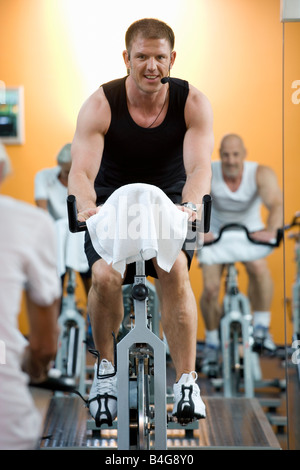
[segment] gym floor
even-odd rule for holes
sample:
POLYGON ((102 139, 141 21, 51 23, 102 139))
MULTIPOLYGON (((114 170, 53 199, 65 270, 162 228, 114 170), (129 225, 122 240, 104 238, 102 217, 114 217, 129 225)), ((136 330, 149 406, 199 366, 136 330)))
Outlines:
MULTIPOLYGON (((212 382, 200 373, 198 375, 198 381, 201 391, 201 395, 207 404, 208 416, 206 420, 201 420, 198 426, 190 432, 176 429, 168 429, 168 445, 176 447, 184 446, 197 447, 202 444, 204 448, 222 447, 224 443, 224 434, 227 434, 228 442, 236 448, 260 444, 249 442, 249 436, 255 435, 261 445, 273 446, 286 450, 300 450, 300 405, 299 382, 295 366, 289 364, 286 371, 284 358, 276 357, 261 357, 261 366, 263 379, 271 384, 254 390, 256 399, 254 403, 246 399, 244 403, 238 399, 227 399, 222 397, 222 391, 215 388, 212 382), (251 420, 248 424, 250 428, 256 426, 255 431, 250 429, 248 435, 245 429, 245 419, 242 423, 244 434, 242 442, 238 436, 240 432, 238 427, 241 416, 251 412, 251 420), (260 437, 261 427, 267 429, 271 426, 272 431, 269 442, 264 443, 265 436, 260 437), (278 379, 278 383, 287 380, 287 391, 278 386, 274 386, 271 382, 274 378, 278 379), (226 413, 230 415, 233 422, 229 425, 226 413), (257 410, 257 400, 260 404, 257 410)), ((68 425, 58 409, 51 392, 32 389, 35 401, 43 416, 45 425, 44 436, 55 433, 57 437, 48 439, 48 447, 60 446, 59 441, 64 435, 69 433, 68 425), (60 419, 54 418, 55 414, 59 415, 60 419)), ((69 427, 73 429, 74 422, 82 421, 76 432, 75 440, 82 439, 81 445, 87 445, 86 435, 86 420, 92 422, 86 409, 80 399, 74 397, 73 416, 73 425, 69 423, 69 427)), ((116 429, 103 431, 104 440, 99 440, 97 445, 116 446, 116 429)), ((168 360, 167 369, 167 388, 170 393, 174 382, 175 372, 172 362, 168 360)), ((44 438, 41 442, 41 448, 46 446, 44 438)), ((66 405, 62 401, 60 406, 64 409, 66 405)), ((71 446, 78 445, 74 442, 71 446)), ((67 399, 65 403, 71 403, 67 399)))
MULTIPOLYGON (((300 449, 300 414, 295 414, 296 406, 300 407, 299 384, 296 367, 289 365, 286 376, 286 372, 283 348, 278 357, 260 356, 260 363, 263 383, 255 390, 255 395, 263 411, 269 422, 279 444, 281 449, 285 450, 289 449, 300 449), (289 408, 288 408, 286 396, 288 391, 281 385, 288 382, 289 408), (288 438, 292 431, 295 435, 292 441, 289 442, 288 438), (298 429, 298 436, 294 433, 293 428, 298 429), (293 423, 290 423, 291 419, 291 415, 293 415, 293 423), (286 413, 289 409, 289 414, 286 413)), ((199 373, 198 376, 198 382, 201 392, 201 396, 209 398, 216 397, 225 401, 229 399, 224 398, 222 389, 216 388, 214 381, 199 373)), ((174 374, 170 373, 171 364, 170 363, 168 375, 173 380, 174 374)), ((201 361, 201 352, 200 354, 200 363, 201 361)))

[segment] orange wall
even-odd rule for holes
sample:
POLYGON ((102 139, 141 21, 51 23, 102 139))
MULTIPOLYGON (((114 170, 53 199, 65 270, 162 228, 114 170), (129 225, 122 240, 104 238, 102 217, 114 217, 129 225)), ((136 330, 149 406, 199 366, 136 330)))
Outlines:
MULTIPOLYGON (((106 2, 91 0, 0 0, 0 78, 9 86, 23 85, 25 98, 25 145, 7 147, 13 163, 14 173, 3 185, 2 192, 32 203, 34 174, 42 168, 54 165, 56 153, 64 143, 72 139, 79 108, 86 97, 102 82, 126 74, 121 55, 124 45, 124 33, 129 23, 143 16, 158 17, 168 22, 175 30, 177 59, 171 74, 188 80, 203 91, 210 98, 214 111, 216 145, 212 159, 218 159, 218 143, 226 132, 240 133, 244 138, 250 160, 255 160, 274 167, 282 187, 282 25, 279 18, 280 0, 171 0, 146 2, 134 1, 124 2, 120 1, 106 2)), ((269 257, 276 288, 274 297, 272 328, 276 342, 284 342, 283 315, 284 298, 283 287, 283 252, 282 247, 269 257)), ((201 272, 194 260, 191 272, 192 285, 198 301, 201 291, 201 272)), ((291 177, 295 179, 298 164, 291 146, 289 153, 291 177)), ((298 188, 295 184, 294 200, 289 197, 288 218, 297 209, 296 196, 298 188)), ((25 333, 27 328, 23 309, 21 317, 21 328, 25 333)), ((199 338, 203 338, 203 323, 199 314, 199 338)), ((292 278, 293 264, 288 262, 289 283, 292 278)), ((289 46, 296 55, 299 41, 289 46)), ((241 286, 246 284, 241 272, 241 286)), ((299 113, 300 106, 292 111, 299 113)), ((296 126, 291 119, 290 127, 296 126)))

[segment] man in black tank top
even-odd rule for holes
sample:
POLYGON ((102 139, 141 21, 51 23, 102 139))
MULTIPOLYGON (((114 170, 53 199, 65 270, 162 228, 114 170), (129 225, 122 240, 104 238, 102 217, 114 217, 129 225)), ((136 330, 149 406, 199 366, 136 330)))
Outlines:
MULTIPOLYGON (((196 218, 195 208, 210 191, 211 167, 210 160, 213 147, 212 114, 210 103, 203 94, 184 80, 167 78, 176 58, 174 47, 174 33, 168 25, 156 19, 143 19, 132 24, 126 32, 126 49, 122 54, 128 73, 126 77, 104 84, 85 102, 80 111, 72 147, 72 165, 69 177, 69 194, 76 195, 78 210, 78 221, 84 221, 97 212, 97 208, 119 187, 132 183, 145 183, 157 186, 183 211, 187 212, 191 221, 196 218)), ((176 371, 176 382, 174 386, 174 405, 173 414, 179 418, 184 415, 191 419, 205 417, 205 409, 196 380, 195 366, 197 333, 197 308, 189 277, 189 269, 193 252, 183 248, 170 272, 166 272, 159 267, 155 258, 146 263, 146 272, 160 280, 162 324, 176 371), (185 387, 191 387, 193 394, 187 401, 183 396, 185 387)), ((100 380, 101 375, 114 372, 114 358, 111 331, 117 333, 123 317, 122 279, 120 274, 104 261, 95 251, 87 233, 86 252, 92 271, 93 284, 89 294, 88 308, 91 318, 95 346, 102 358, 100 365, 95 367, 95 376, 90 395, 90 411, 97 421, 111 422, 116 416, 116 376, 100 380)), ((128 264, 126 282, 131 282, 132 266, 128 264)))

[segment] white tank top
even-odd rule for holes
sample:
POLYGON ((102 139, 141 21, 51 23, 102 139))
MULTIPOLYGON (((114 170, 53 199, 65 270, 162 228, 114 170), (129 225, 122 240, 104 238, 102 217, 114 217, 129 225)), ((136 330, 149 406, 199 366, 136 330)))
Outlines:
POLYGON ((264 225, 261 218, 261 199, 258 193, 256 179, 256 174, 258 163, 254 162, 244 162, 244 169, 241 183, 237 191, 232 192, 225 182, 223 178, 221 166, 221 161, 212 161, 212 180, 211 189, 212 203, 211 224, 210 229, 214 234, 218 234, 222 226, 231 223, 237 223, 245 225, 250 232, 263 229, 264 225))

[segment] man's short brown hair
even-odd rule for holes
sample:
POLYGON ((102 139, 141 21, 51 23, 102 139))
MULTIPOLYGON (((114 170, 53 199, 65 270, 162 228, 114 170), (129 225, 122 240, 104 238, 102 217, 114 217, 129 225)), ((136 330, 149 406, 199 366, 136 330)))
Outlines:
POLYGON ((140 35, 144 38, 149 39, 166 39, 170 42, 171 52, 174 48, 175 40, 175 36, 173 31, 171 27, 162 21, 152 18, 143 18, 145 19, 138 20, 131 24, 127 31, 125 35, 125 40, 126 48, 129 55, 132 43, 137 36, 140 35))

